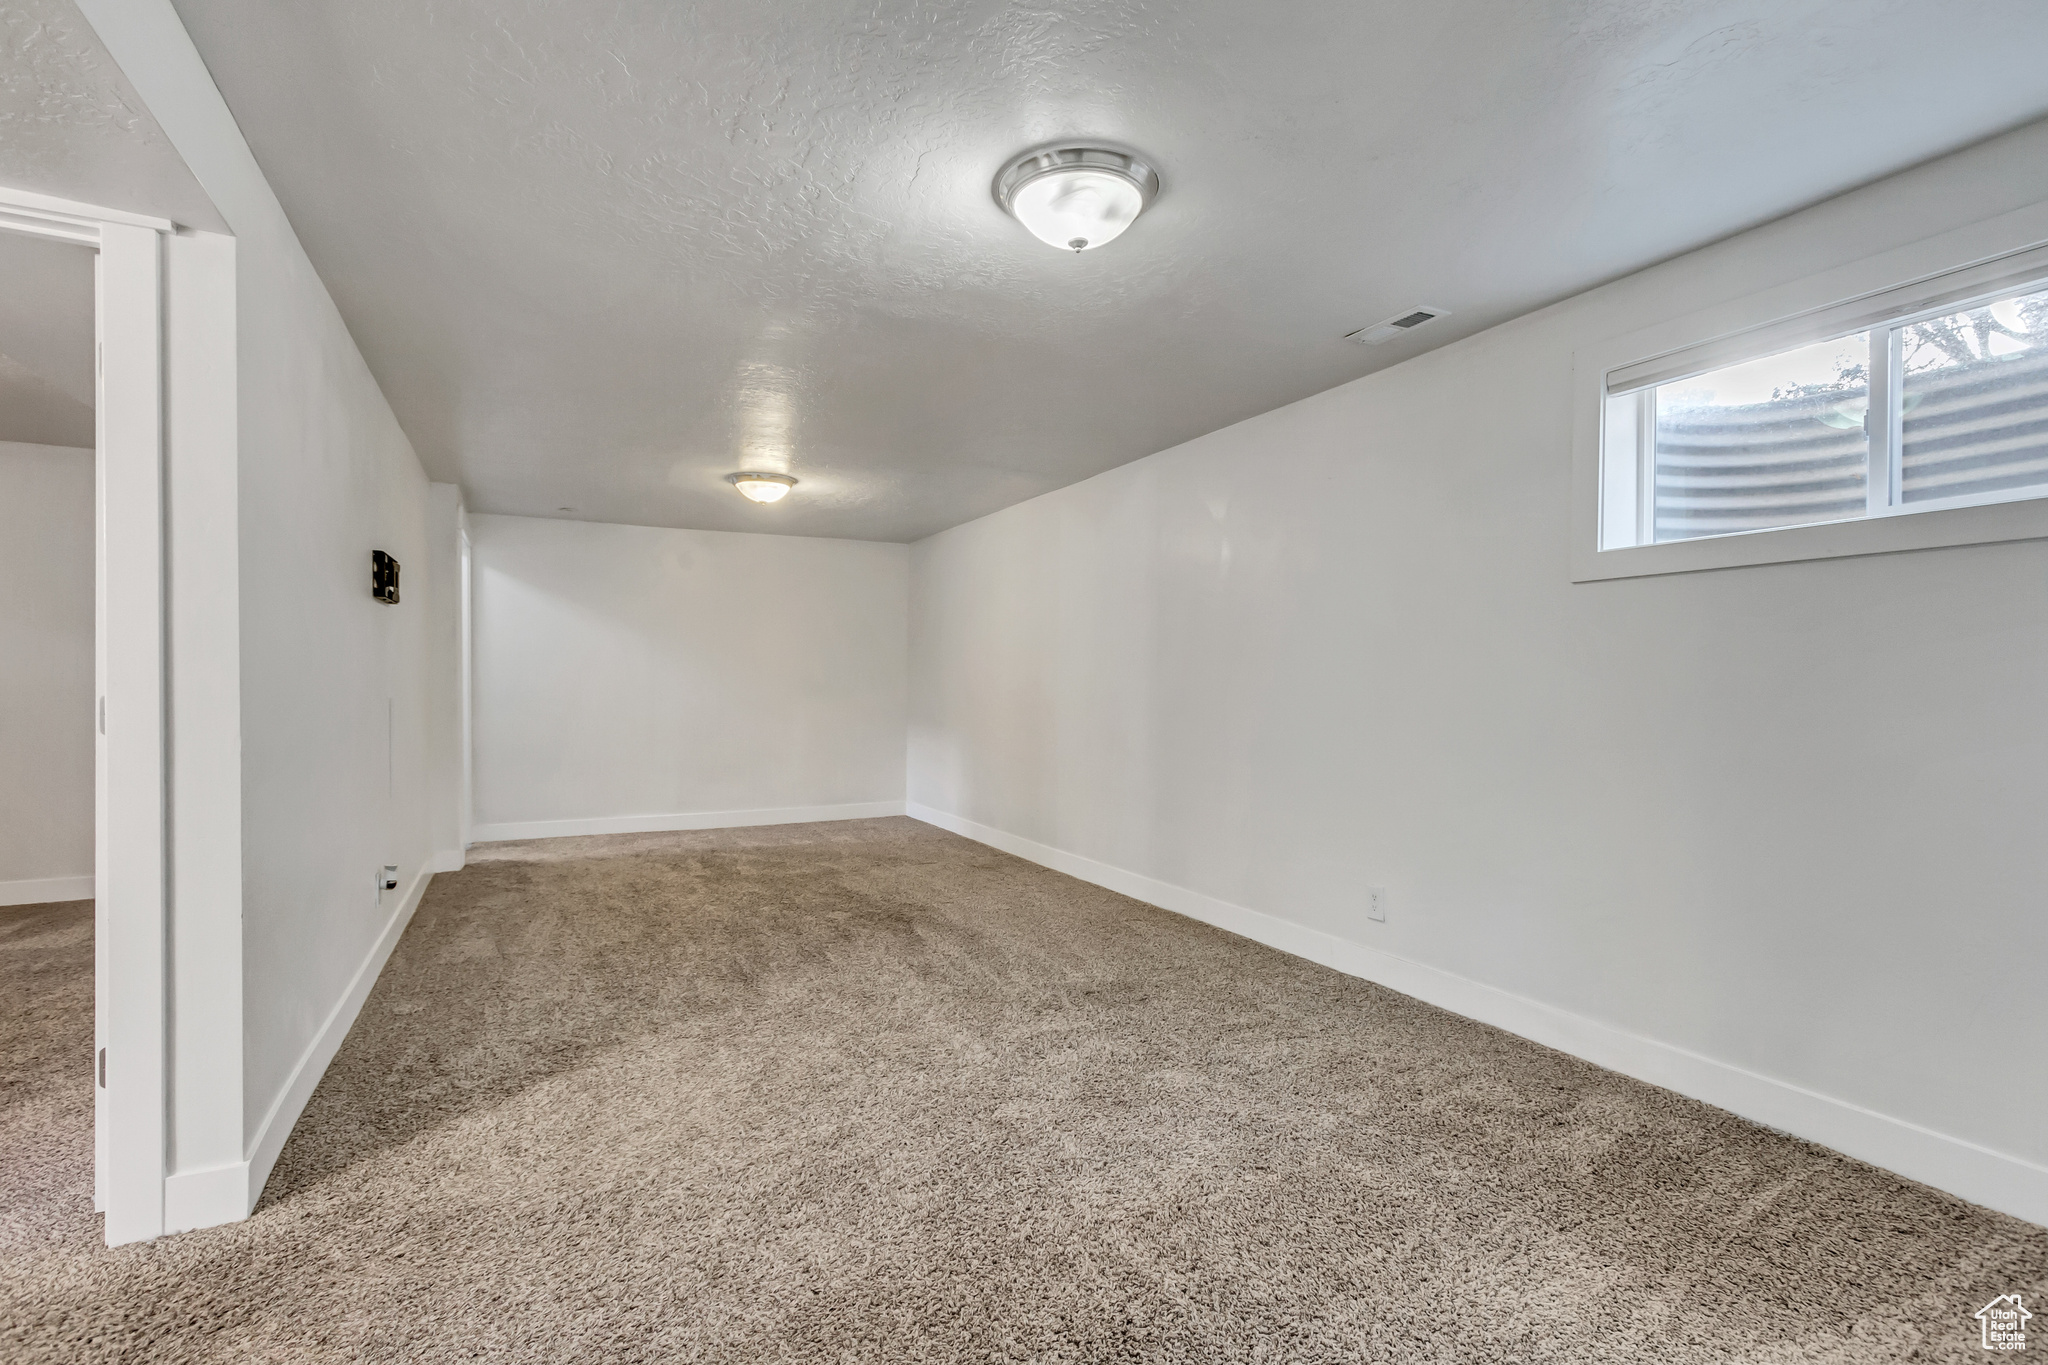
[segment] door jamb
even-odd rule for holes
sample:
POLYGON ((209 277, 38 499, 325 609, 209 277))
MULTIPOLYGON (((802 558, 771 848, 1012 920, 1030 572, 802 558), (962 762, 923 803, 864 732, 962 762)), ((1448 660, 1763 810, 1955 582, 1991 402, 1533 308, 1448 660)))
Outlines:
POLYGON ((81 244, 96 250, 96 632, 95 1045, 95 1191, 109 1245, 152 1238, 163 1233, 168 1111, 166 942, 168 925, 164 453, 163 236, 176 228, 165 220, 0 186, 0 230, 81 244))

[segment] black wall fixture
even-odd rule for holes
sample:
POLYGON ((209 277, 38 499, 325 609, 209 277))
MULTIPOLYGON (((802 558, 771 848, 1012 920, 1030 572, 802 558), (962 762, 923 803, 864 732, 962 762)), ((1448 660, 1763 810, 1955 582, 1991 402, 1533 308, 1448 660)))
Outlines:
POLYGON ((397 604, 400 600, 399 583, 400 565, 397 560, 382 550, 372 552, 372 595, 381 602, 388 604, 397 604))

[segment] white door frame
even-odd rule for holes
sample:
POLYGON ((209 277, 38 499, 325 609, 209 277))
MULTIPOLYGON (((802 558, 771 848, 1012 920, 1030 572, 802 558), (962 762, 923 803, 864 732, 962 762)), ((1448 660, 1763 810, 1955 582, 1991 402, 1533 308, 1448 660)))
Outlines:
POLYGON ((167 874, 163 270, 163 235, 176 229, 166 220, 0 187, 0 230, 77 243, 97 251, 96 644, 97 704, 95 882, 95 1191, 109 1245, 146 1239, 163 1233, 167 1140, 166 978, 167 874))
POLYGON ((460 738, 457 851, 465 855, 471 843, 474 816, 472 707, 473 701, 473 629, 472 606, 473 554, 466 510, 458 508, 459 672, 459 734, 460 738))

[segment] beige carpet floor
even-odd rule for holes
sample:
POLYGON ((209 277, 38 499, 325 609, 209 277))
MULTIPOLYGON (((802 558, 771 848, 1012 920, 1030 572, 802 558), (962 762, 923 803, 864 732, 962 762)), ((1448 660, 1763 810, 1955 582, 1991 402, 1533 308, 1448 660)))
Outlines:
POLYGON ((1413 1001, 902 819, 480 846, 466 871, 437 878, 246 1223, 109 1251, 90 1211, 90 906, 0 910, 0 1356, 9 1361, 1428 1362, 1881 1362, 1977 1360, 1972 1312, 1997 1293, 2044 1291, 2048 1233, 1413 1001))

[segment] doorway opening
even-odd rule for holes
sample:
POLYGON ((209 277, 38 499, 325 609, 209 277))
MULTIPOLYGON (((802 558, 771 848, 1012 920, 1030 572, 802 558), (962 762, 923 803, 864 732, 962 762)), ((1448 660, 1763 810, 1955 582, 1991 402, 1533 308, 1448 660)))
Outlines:
POLYGON ((0 805, 0 1018, 5 1018, 7 1095, 0 1107, 0 1205, 33 1230, 61 1227, 96 1207, 93 1106, 95 805, 96 767, 95 251, 77 242, 0 232, 0 584, 0 805))
MULTIPOLYGON (((91 900, 91 1048, 73 1048, 59 1035, 49 1044, 91 1078, 93 1196, 110 1243, 156 1236, 163 1228, 166 1146, 165 980, 166 870, 162 235, 174 230, 168 222, 0 187, 1 351, 14 344, 0 368, 21 437, 0 450, 0 477, 14 482, 0 497, 20 537, 1 554, 32 559, 10 574, 0 627, 20 636, 0 646, 9 719, 5 733, 8 778, 29 785, 0 799, 40 813, 21 826, 36 847, 0 847, 0 898, 59 910, 15 917, 13 938, 33 945, 86 932, 81 901, 91 900)), ((62 955, 45 963, 62 976, 62 955)), ((64 1122, 53 1109, 41 1121, 64 1122)))

